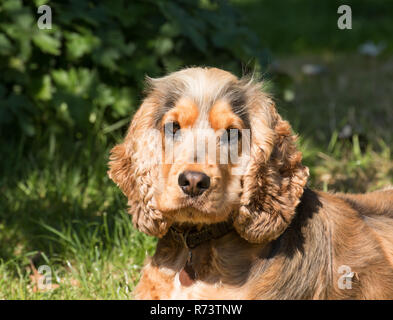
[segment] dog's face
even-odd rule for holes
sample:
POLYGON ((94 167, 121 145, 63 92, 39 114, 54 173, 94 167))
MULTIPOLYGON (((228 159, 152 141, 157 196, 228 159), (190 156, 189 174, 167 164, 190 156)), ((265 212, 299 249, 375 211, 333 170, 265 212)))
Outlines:
POLYGON ((181 221, 209 223, 226 220, 233 207, 239 203, 241 191, 241 177, 231 172, 235 164, 230 156, 230 152, 241 155, 241 133, 245 126, 241 118, 233 112, 229 101, 221 99, 209 106, 189 97, 182 97, 163 117, 159 124, 163 139, 163 163, 161 167, 161 183, 160 188, 156 194, 158 209, 177 221, 181 221))
POLYGON ((176 221, 199 223, 211 223, 226 220, 231 212, 240 204, 242 174, 234 174, 236 168, 240 166, 240 159, 246 148, 242 148, 242 142, 247 140, 242 133, 247 137, 248 115, 244 108, 246 104, 246 98, 245 93, 239 91, 234 98, 233 92, 236 81, 232 75, 221 70, 211 69, 184 73, 184 80, 187 85, 180 89, 174 82, 172 89, 169 80, 166 99, 176 94, 177 98, 164 110, 158 110, 157 129, 161 131, 162 141, 162 147, 161 183, 157 184, 156 198, 157 208, 172 219, 176 221))
POLYGON ((259 85, 250 80, 240 79, 225 71, 213 68, 189 68, 159 79, 149 79, 148 96, 134 117, 124 142, 113 149, 109 174, 118 184, 129 199, 130 212, 137 227, 149 234, 162 236, 173 222, 210 223, 224 221, 232 214, 237 229, 242 236, 253 242, 261 242, 256 225, 267 228, 270 220, 275 219, 275 226, 289 223, 294 208, 290 207, 287 220, 279 205, 285 201, 281 197, 288 193, 290 205, 297 204, 307 177, 306 170, 300 163, 300 154, 294 146, 289 125, 279 117, 270 98, 261 91, 259 85))

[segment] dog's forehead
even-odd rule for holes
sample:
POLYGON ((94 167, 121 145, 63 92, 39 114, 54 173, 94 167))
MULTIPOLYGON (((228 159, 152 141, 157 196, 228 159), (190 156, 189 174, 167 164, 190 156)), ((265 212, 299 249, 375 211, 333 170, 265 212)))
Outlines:
POLYGON ((198 114, 196 121, 196 126, 205 126, 211 116, 212 112, 217 111, 218 106, 223 111, 222 104, 224 103, 229 107, 225 109, 228 113, 228 108, 235 114, 242 119, 245 125, 249 124, 246 106, 247 98, 246 89, 235 76, 228 72, 219 69, 211 68, 190 68, 177 72, 173 73, 163 78, 152 80, 154 90, 159 93, 160 99, 156 117, 156 123, 159 123, 167 112, 176 107, 180 107, 184 112, 194 114, 197 108, 198 114))

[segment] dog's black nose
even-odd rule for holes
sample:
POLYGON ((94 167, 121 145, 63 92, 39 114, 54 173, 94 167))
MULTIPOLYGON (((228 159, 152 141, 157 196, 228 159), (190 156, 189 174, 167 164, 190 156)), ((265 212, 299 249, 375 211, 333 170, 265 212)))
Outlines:
POLYGON ((180 174, 178 179, 178 183, 183 192, 192 197, 200 195, 210 187, 210 177, 205 174, 201 172, 191 171, 185 171, 180 174))

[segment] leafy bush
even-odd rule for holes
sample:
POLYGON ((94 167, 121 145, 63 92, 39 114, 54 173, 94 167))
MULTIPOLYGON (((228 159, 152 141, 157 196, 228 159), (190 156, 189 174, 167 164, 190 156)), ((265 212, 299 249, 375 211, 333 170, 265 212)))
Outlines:
POLYGON ((1 0, 0 6, 0 134, 4 137, 24 137, 42 145, 54 138, 74 140, 84 139, 88 132, 107 133, 124 126, 138 105, 145 74, 155 77, 188 65, 212 65, 239 72, 242 67, 255 61, 257 65, 264 61, 264 53, 252 32, 241 26, 241 17, 226 1, 164 0, 115 0, 91 1, 71 0, 65 1, 25 0, 1 0), (37 7, 46 3, 52 8, 52 29, 38 29, 37 24, 38 17, 37 7))

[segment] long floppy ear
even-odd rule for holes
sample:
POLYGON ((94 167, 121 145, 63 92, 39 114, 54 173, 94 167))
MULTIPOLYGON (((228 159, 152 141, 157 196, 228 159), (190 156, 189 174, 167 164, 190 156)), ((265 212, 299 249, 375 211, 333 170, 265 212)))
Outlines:
POLYGON ((128 211, 133 217, 133 223, 139 230, 149 235, 160 237, 165 235, 170 225, 170 221, 157 209, 154 196, 159 179, 160 169, 159 171, 160 162, 158 158, 161 153, 157 151, 160 146, 160 140, 159 132, 152 129, 153 110, 155 109, 152 101, 146 100, 134 117, 132 121, 127 135, 123 143, 114 147, 111 151, 108 174, 111 179, 116 183, 127 197, 129 207, 128 211))
POLYGON ((251 158, 243 178, 243 191, 240 209, 234 220, 234 225, 238 233, 249 242, 260 243, 271 241, 279 237, 288 226, 294 217, 295 209, 300 200, 309 175, 308 168, 302 165, 301 160, 302 156, 296 147, 296 136, 292 135, 290 125, 279 116, 271 99, 261 93, 253 100, 254 108, 250 114, 251 138, 251 158))

